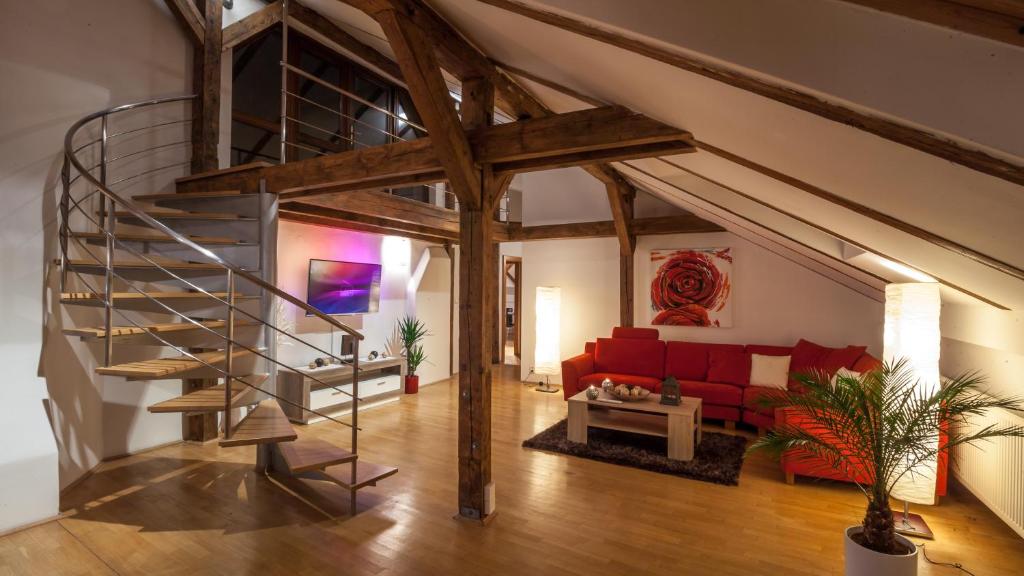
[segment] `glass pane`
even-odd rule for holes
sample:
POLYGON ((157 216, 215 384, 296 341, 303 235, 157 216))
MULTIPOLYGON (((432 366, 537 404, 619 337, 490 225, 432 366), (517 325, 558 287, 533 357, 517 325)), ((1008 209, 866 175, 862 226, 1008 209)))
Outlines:
POLYGON ((276 162, 279 156, 280 90, 281 71, 279 66, 281 50, 280 32, 273 32, 233 50, 233 71, 232 111, 234 118, 231 135, 231 164, 236 165, 260 160, 276 162))
POLYGON ((390 102, 390 87, 357 74, 353 78, 353 92, 360 100, 353 99, 350 103, 353 122, 354 147, 359 148, 383 145, 390 143, 391 139, 389 132, 389 116, 380 110, 388 110, 390 102))
MULTIPOLYGON (((396 115, 400 118, 404 118, 409 120, 417 125, 422 126, 422 123, 413 105, 410 94, 403 89, 397 89, 396 115)), ((402 120, 396 121, 396 135, 403 140, 414 140, 425 135, 425 132, 402 120)))

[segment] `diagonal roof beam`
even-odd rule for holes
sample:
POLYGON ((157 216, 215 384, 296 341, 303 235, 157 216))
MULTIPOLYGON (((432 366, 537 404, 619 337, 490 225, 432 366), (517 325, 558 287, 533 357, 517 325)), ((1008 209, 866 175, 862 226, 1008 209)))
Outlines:
POLYGON ((204 44, 205 30, 205 21, 204 17, 193 0, 165 0, 166 4, 172 13, 186 31, 194 45, 200 46, 204 44))
POLYGON ((430 42, 413 20, 406 13, 393 10, 377 11, 374 16, 383 29, 397 57, 402 74, 419 114, 429 133, 438 157, 459 200, 469 207, 479 209, 481 201, 481 179, 479 170, 475 168, 470 145, 430 42))
MULTIPOLYGON (((394 9, 405 13, 416 26, 421 29, 435 49, 440 66, 460 79, 475 78, 486 78, 494 87, 497 106, 514 117, 520 119, 544 117, 553 113, 550 109, 495 66, 491 60, 422 0, 339 0, 371 14, 385 10, 394 9)), ((620 188, 632 190, 632 186, 609 165, 602 163, 586 170, 604 183, 606 178, 614 178, 620 188)))
POLYGON ((829 102, 815 95, 771 82, 703 60, 669 51, 659 46, 620 34, 565 15, 539 9, 518 0, 476 0, 483 3, 592 39, 761 96, 809 113, 868 132, 880 137, 989 175, 1024 186, 1024 165, 993 156, 980 149, 967 147, 946 137, 928 132, 909 125, 858 111, 840 104, 829 102))

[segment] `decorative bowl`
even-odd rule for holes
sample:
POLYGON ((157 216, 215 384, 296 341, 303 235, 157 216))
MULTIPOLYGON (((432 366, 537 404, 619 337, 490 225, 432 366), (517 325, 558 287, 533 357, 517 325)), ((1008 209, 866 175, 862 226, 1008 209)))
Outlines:
POLYGON ((612 390, 611 395, 617 399, 624 401, 637 401, 645 399, 650 395, 650 391, 642 387, 622 384, 617 386, 612 390))

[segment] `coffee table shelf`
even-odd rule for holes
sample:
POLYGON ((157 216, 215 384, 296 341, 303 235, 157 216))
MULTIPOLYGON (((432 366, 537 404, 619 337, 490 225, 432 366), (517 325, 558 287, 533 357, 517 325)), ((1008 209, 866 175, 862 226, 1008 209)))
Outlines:
POLYGON ((611 403, 586 398, 585 390, 568 399, 568 441, 587 444, 588 427, 616 430, 668 438, 667 456, 671 459, 686 461, 693 460, 696 445, 701 441, 702 400, 698 398, 683 397, 679 405, 662 405, 660 394, 651 394, 643 400, 633 402, 611 403))

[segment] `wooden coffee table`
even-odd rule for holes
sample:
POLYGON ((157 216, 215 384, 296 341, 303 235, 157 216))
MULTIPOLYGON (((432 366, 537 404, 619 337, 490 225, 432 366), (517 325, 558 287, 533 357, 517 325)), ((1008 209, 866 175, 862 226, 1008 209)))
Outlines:
POLYGON ((585 390, 568 399, 568 441, 587 444, 587 426, 664 437, 668 439, 668 458, 683 461, 693 460, 695 446, 701 442, 701 423, 702 399, 683 396, 678 406, 660 404, 660 395, 652 393, 646 399, 632 402, 613 403, 601 401, 610 397, 602 391, 598 400, 588 400, 585 390))

